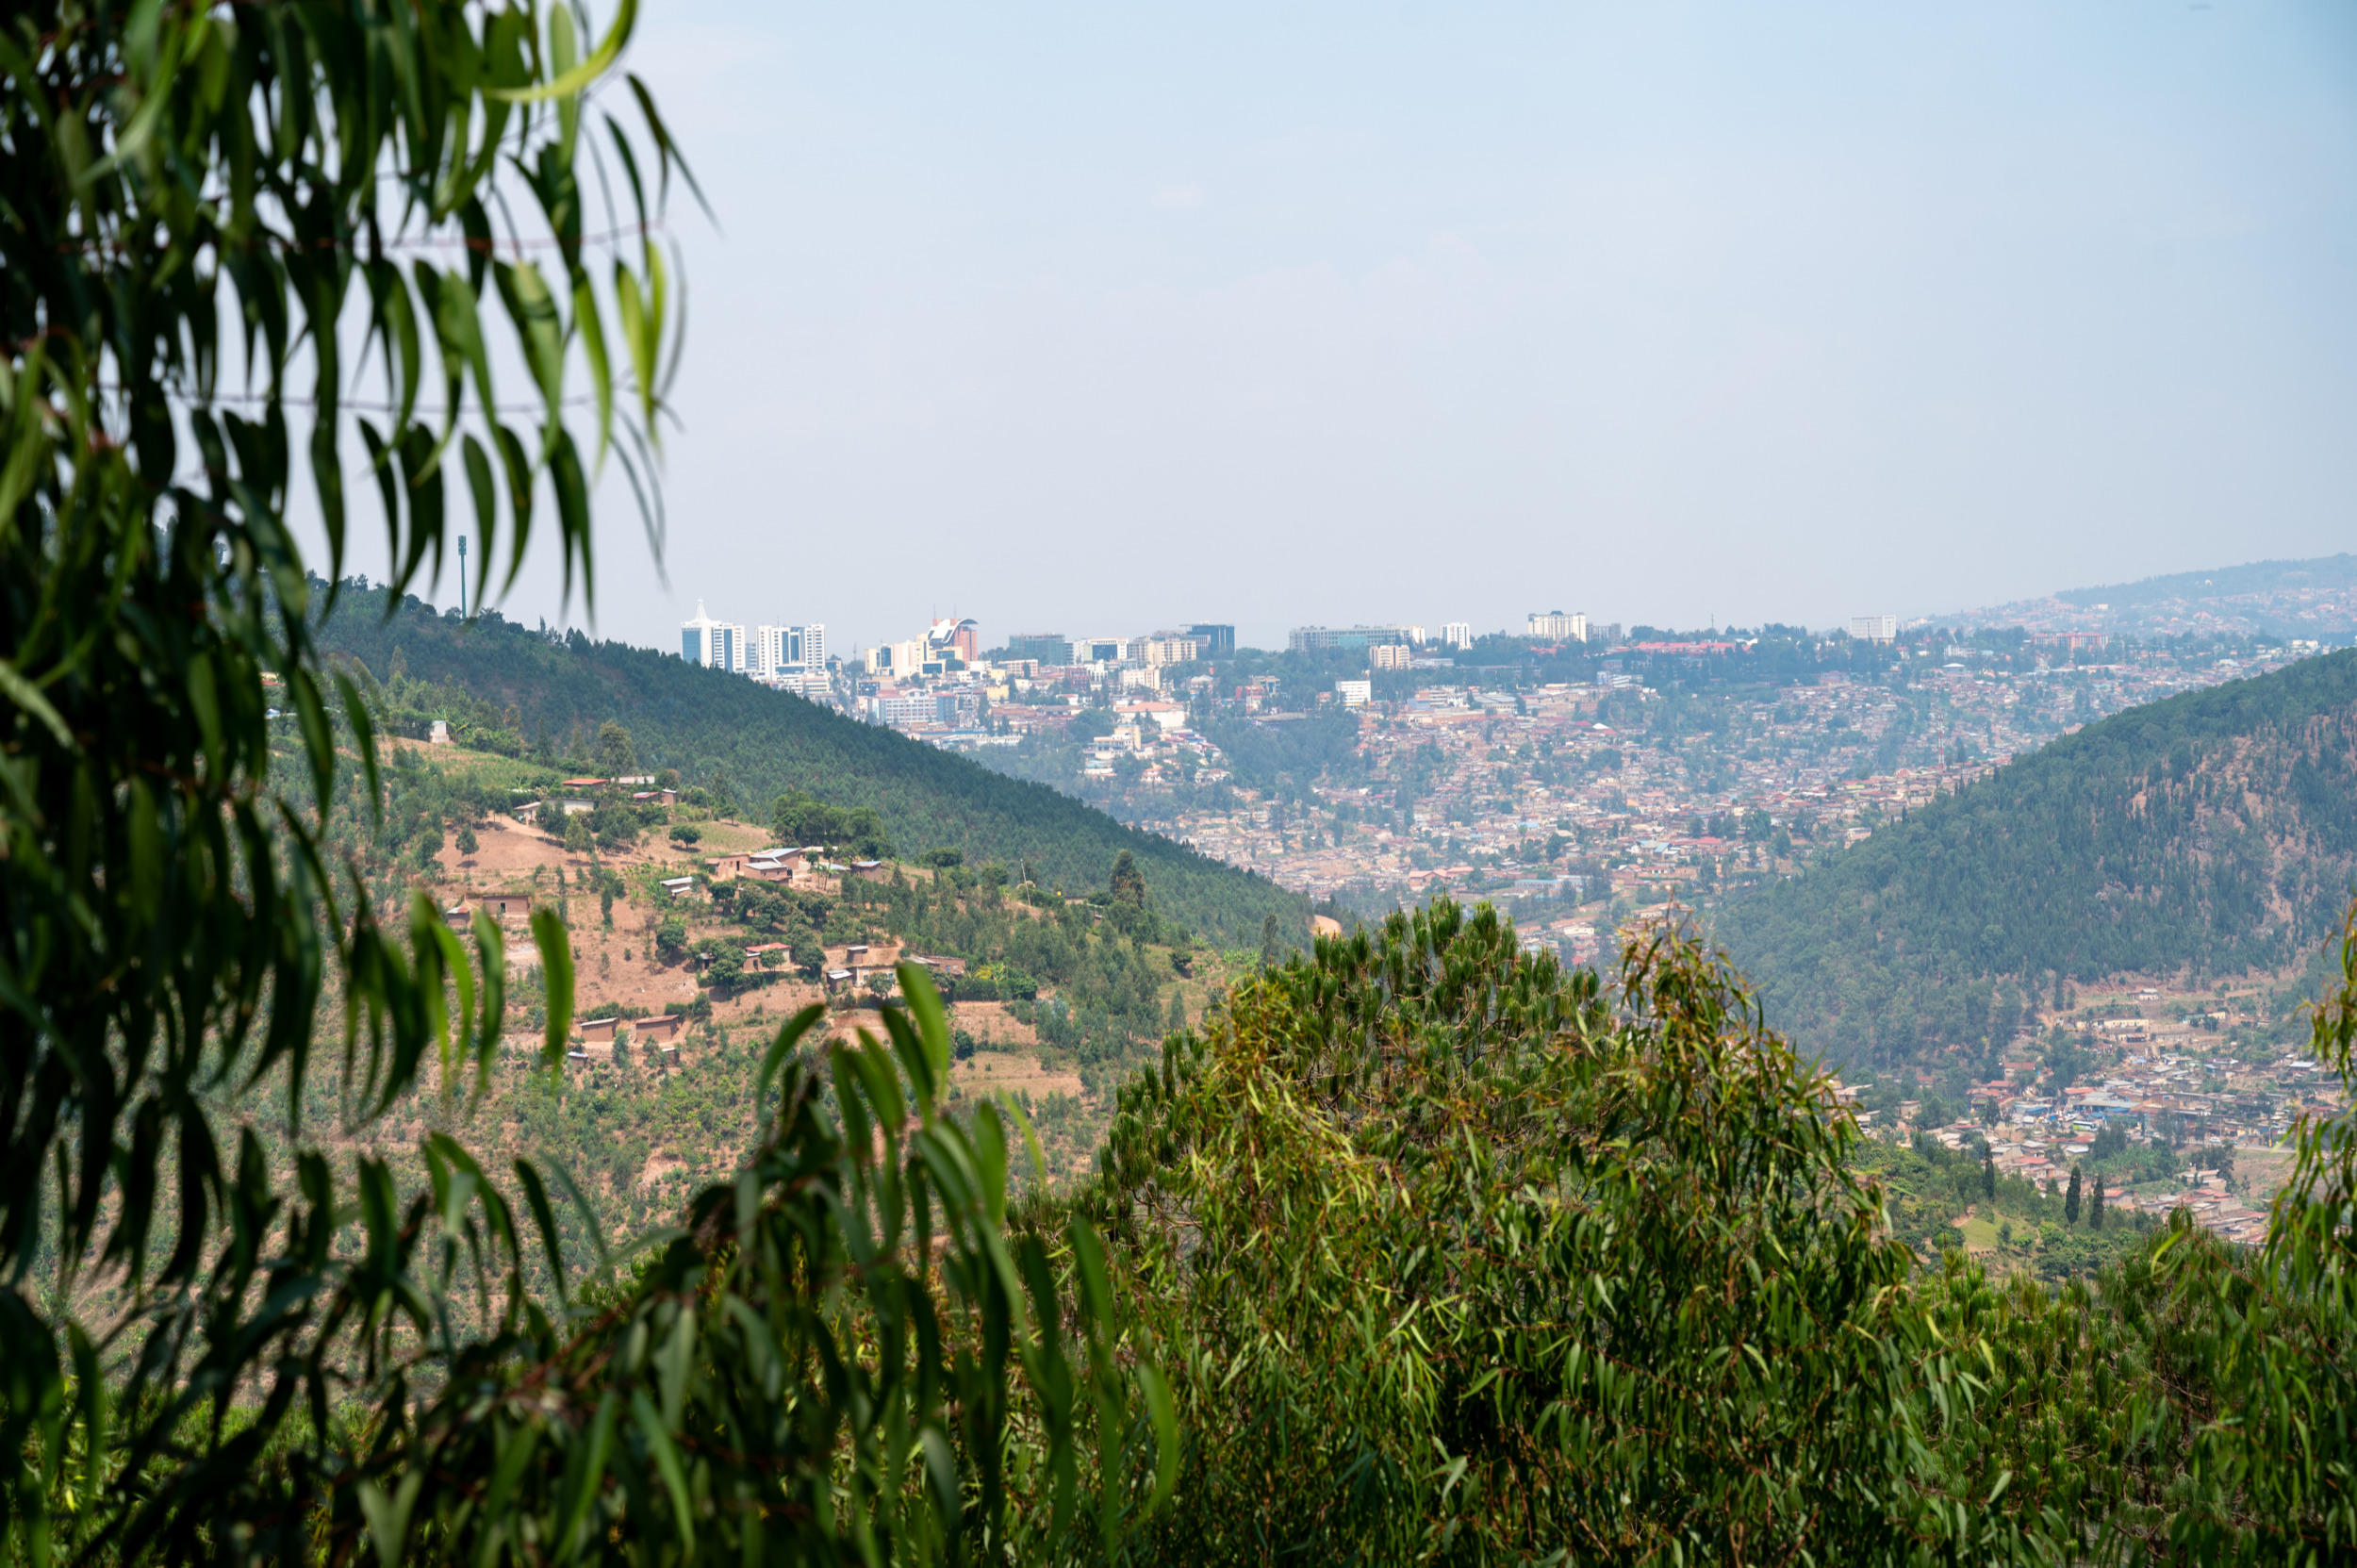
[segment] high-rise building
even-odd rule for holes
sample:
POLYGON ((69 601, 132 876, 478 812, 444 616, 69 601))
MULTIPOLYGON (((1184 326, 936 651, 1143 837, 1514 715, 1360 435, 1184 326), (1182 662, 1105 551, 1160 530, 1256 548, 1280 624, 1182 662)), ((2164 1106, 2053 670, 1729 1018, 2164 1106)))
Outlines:
POLYGON ((1459 621, 1442 623, 1440 639, 1443 646, 1458 648, 1470 648, 1475 640, 1470 623, 1459 621))
POLYGON ((1897 617, 1885 615, 1854 617, 1851 626, 1851 635, 1854 639, 1878 643, 1887 643, 1895 641, 1898 626, 1897 617))
POLYGON ((1334 684, 1335 694, 1345 707, 1355 707, 1366 705, 1371 700, 1372 686, 1370 680, 1337 680, 1334 684))
POLYGON ((757 679, 772 679, 788 665, 784 654, 787 628, 765 623, 754 626, 751 635, 750 673, 757 679))
POLYGON ((1062 666, 1071 662, 1072 642, 1060 633, 1024 633, 1009 635, 1006 652, 1009 659, 1030 660, 1046 665, 1062 666))
POLYGON ((929 659, 936 663, 953 659, 970 665, 979 658, 979 624, 973 619, 940 619, 932 622, 925 638, 930 651, 929 659))
POLYGON ((823 671, 825 665, 825 628, 823 624, 795 625, 762 625, 753 628, 748 668, 758 679, 776 681, 789 675, 823 671))
POLYGON ((707 616, 703 602, 700 598, 696 616, 683 623, 682 658, 692 664, 708 666, 712 664, 713 633, 717 624, 707 616))
POLYGON ((1199 644, 1199 657, 1206 660, 1230 659, 1235 653, 1235 633, 1232 624, 1197 623, 1189 626, 1186 633, 1199 644))
POLYGON ((745 628, 740 624, 715 621, 707 614, 701 599, 696 616, 683 623, 682 654, 688 662, 734 672, 747 671, 750 657, 745 628))
POLYGON ((1072 642, 1070 657, 1073 664, 1117 663, 1127 662, 1132 657, 1131 639, 1120 637, 1085 637, 1072 642))

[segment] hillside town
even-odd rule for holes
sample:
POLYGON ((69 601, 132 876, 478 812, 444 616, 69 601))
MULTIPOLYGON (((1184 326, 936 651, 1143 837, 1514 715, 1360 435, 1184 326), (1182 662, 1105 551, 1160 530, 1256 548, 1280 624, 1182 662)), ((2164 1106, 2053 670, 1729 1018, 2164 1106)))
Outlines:
POLYGON ((2275 1054, 2240 1048, 2233 1033, 2252 999, 2221 984, 2214 997, 2169 997, 2152 988, 2129 997, 2090 999, 2086 1005, 2021 1032, 1998 1078, 1970 1087, 1962 1105, 1930 1097, 1901 1099, 1890 1086, 1838 1085, 1836 1093, 1877 1135, 1899 1141, 1926 1136, 1953 1151, 1985 1148, 1995 1171, 2058 1193, 2075 1172, 2104 1163, 2102 1207, 2118 1214, 2185 1213, 2191 1222, 2232 1241, 2256 1241, 2266 1229, 2268 1197, 2283 1174, 2282 1149, 2299 1117, 2335 1117, 2347 1109, 2338 1078, 2304 1053, 2275 1054), (2081 1074, 2058 1064, 2101 1063, 2081 1074))
POLYGON ((1784 634, 1777 647, 1810 666, 1800 674, 1764 667, 1765 633, 1674 635, 1558 611, 1532 612, 1521 628, 1476 635, 1469 622, 1296 627, 1280 653, 1239 649, 1233 625, 1194 622, 1131 635, 1010 634, 990 650, 976 619, 935 618, 915 637, 832 653, 824 624, 733 624, 712 619, 702 608, 683 627, 683 655, 1044 783, 1316 899, 1365 913, 1415 902, 1442 890, 1514 907, 1529 941, 1586 961, 1630 913, 1673 900, 1689 904, 1800 866, 2099 718, 2182 692, 2268 671, 2330 646, 2331 637, 2186 645, 2070 629, 2049 616, 1996 633, 1865 616, 1820 635, 1784 634))
MULTIPOLYGON (((1908 670, 1904 682, 1867 684, 1828 672, 1811 684, 1715 694, 1640 685, 1607 655, 1595 681, 1525 687, 1436 685, 1360 710, 1357 752, 1368 782, 1317 787, 1309 801, 1273 801, 1264 791, 1238 791, 1232 804, 1178 812, 1167 824, 1176 836, 1310 893, 1363 906, 1414 901, 1442 885, 1461 895, 1644 903, 1706 895, 1724 883, 1788 871, 1815 849, 1858 841, 1884 823, 2095 718, 2178 692, 2275 668, 2302 652, 2285 647, 2197 668, 2134 657, 1998 671, 1952 659, 1908 670)), ((1574 916, 1560 928, 1574 943, 1586 940, 1593 922, 1574 916)), ((1280 713, 1246 717, 1257 727, 1297 721, 1280 713)))

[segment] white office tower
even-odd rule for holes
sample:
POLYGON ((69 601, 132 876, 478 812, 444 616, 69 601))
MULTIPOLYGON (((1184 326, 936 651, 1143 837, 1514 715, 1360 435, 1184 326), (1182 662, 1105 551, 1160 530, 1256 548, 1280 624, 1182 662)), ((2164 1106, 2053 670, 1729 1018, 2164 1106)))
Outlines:
POLYGON ((683 623, 682 656, 689 662, 733 672, 746 671, 749 654, 745 629, 742 625, 717 621, 707 616, 703 603, 700 599, 696 617, 683 623))
POLYGON ((1851 626, 1851 635, 1854 639, 1878 643, 1895 642, 1898 624, 1896 616, 1862 616, 1854 618, 1851 626))
POLYGON ((1456 648, 1471 648, 1474 638, 1470 623, 1457 621, 1443 623, 1441 630, 1440 641, 1444 646, 1456 648))
POLYGON ((821 624, 803 625, 762 625, 753 629, 750 672, 758 679, 773 682, 799 675, 825 672, 825 627, 821 624))

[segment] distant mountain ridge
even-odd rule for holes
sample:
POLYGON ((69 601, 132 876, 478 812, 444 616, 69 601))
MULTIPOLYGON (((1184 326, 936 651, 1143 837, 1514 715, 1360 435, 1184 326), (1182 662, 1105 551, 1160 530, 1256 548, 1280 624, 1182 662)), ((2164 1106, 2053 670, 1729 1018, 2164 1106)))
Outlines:
POLYGON ((1788 881, 1765 887, 1722 910, 1717 935, 1761 987, 1771 1024, 1838 1063, 1899 1062, 1935 1046, 2000 1044, 1998 1022, 2025 997, 2050 996, 2058 978, 2077 984, 2123 974, 2210 979, 2296 965, 2332 932, 2357 874, 2357 650, 2126 711, 2050 745, 1788 881))
POLYGON ((2274 560, 2157 576, 2131 583, 2066 589, 2046 597, 1928 618, 1934 621, 1970 627, 2019 626, 2032 631, 2102 632, 2152 638, 2208 634, 2233 637, 2338 639, 2357 633, 2357 553, 2299 560, 2274 560))
POLYGON ((2302 560, 2275 560, 2151 577, 2132 583, 2065 590, 2054 597, 2086 607, 2101 602, 2118 608, 2150 604, 2173 599, 2229 598, 2289 587, 2323 589, 2357 587, 2357 553, 2346 553, 2302 560))
POLYGON ((677 768, 687 783, 708 785, 724 776, 758 820, 776 796, 798 788, 839 808, 873 807, 899 851, 910 856, 933 848, 957 849, 970 859, 1033 867, 1042 883, 1079 894, 1104 887, 1122 850, 1137 857, 1158 910, 1200 936, 1227 946, 1258 945, 1264 916, 1276 915, 1286 941, 1307 940, 1307 898, 1162 836, 1130 828, 1043 784, 1016 781, 896 733, 667 653, 569 633, 558 637, 486 614, 470 623, 409 598, 387 617, 385 591, 346 586, 340 607, 317 632, 329 652, 357 659, 382 679, 398 654, 410 677, 458 686, 478 701, 514 709, 525 738, 545 733, 571 743, 611 718, 630 731, 643 769, 677 768))

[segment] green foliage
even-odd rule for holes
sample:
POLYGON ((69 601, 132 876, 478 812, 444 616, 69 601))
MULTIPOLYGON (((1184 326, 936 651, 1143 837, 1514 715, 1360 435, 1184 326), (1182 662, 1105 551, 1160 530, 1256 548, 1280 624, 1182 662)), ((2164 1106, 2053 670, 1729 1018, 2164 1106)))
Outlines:
POLYGON ((1226 753, 1232 768, 1245 781, 1269 788, 1285 783, 1302 788, 1322 778, 1342 779, 1364 768, 1359 754, 1360 723, 1356 713, 1331 708, 1312 712, 1300 718, 1282 722, 1263 722, 1242 717, 1217 717, 1209 721, 1204 733, 1226 753))
MULTIPOLYGON (((844 849, 863 859, 880 859, 891 852, 891 842, 875 809, 864 807, 842 809, 830 806, 799 789, 781 794, 771 805, 771 829, 782 844, 792 847, 819 846, 844 849)), ((955 850, 935 850, 932 855, 956 854, 955 850)))
MULTIPOLYGON (((2172 1533, 2179 1546, 2217 1559, 2230 1550, 2255 1558, 2346 1553, 2357 1539, 2357 1124, 2345 1112, 2303 1115, 2297 1129, 2295 1167, 2275 1199, 2266 1243, 2257 1258, 2190 1247, 2174 1285, 2200 1327, 2187 1360, 2208 1371, 2217 1392, 2215 1408, 2239 1416, 2201 1428, 2187 1469, 2201 1509, 2188 1510, 2172 1533)), ((2311 1053, 2338 1075, 2345 1098, 2357 1085, 2357 905, 2343 921, 2333 988, 2312 1014, 2311 1053)))
POLYGON ((593 760, 602 774, 609 777, 633 773, 636 767, 636 755, 629 731, 612 719, 600 724, 593 760))
POLYGON ((745 980, 745 953, 741 944, 718 938, 707 938, 697 944, 698 955, 704 960, 702 973, 707 983, 724 992, 733 990, 745 980))
POLYGON ((1207 1038, 1174 1037, 1162 1068, 1127 1085, 1086 1211, 1100 1218, 1177 1386, 1188 1442, 1180 1509, 1154 1529, 1152 1558, 1174 1562, 1297 1556, 1306 1560, 1513 1560, 1569 1546, 1582 1556, 1867 1560, 1987 1543, 1995 1527, 1944 1489, 1925 1437, 1942 1400, 1969 1397, 1965 1368, 1907 1298, 1908 1253, 1878 1235, 1878 1196, 1848 1174, 1849 1124, 1827 1114, 1822 1084, 1759 1021, 1732 977, 1672 938, 1630 949, 1617 999, 1546 957, 1518 958, 1511 930, 1485 907, 1469 917, 1446 900, 1246 983, 1207 1038))
MULTIPOLYGON (((1805 873, 1734 902, 1720 917, 1719 934, 1759 984, 1771 1015, 1807 1048, 1844 1064, 1904 1061, 1936 1045, 1997 1046, 2004 982, 2060 994, 2065 982, 2129 972, 2211 975, 2283 967, 2329 936, 2357 868, 2357 652, 2344 652, 2123 713, 2052 744, 1957 795, 1942 799, 1805 873)), ((2274 1025, 2288 1044, 2299 1015, 2288 998, 2274 1025)))
MULTIPOLYGON (((345 437, 366 447, 400 583, 442 564, 446 478, 462 474, 486 559, 505 524, 511 570, 523 560, 544 479, 567 581, 589 569, 587 473, 564 413, 569 383, 596 394, 595 448, 619 458, 608 329, 637 372, 622 431, 645 486, 662 369, 678 339, 652 239, 597 280, 586 267, 575 161, 587 86, 605 75, 631 31, 627 4, 585 59, 573 10, 420 0, 391 17, 365 5, 166 7, 33 2, 0 23, 0 1442, 28 1467, 6 1495, 16 1549, 41 1561, 61 1526, 44 1502, 62 1477, 60 1341, 80 1368, 84 1440, 105 1410, 92 1370, 133 1361, 107 1438, 129 1478, 92 1514, 114 1555, 226 1549, 237 1491, 259 1453, 284 1440, 315 1465, 346 1351, 366 1361, 370 1396, 404 1396, 376 1378, 393 1320, 377 1311, 425 1254, 394 1247, 389 1179, 362 1165, 357 1208, 314 1147, 279 1171, 209 1113, 221 1086, 272 1081, 300 1120, 323 992, 339 1002, 341 1079, 355 1123, 379 1115, 432 1065, 453 1089, 495 1050, 505 960, 486 921, 464 943, 420 900, 402 937, 363 888, 337 897, 322 848, 347 747, 358 752, 374 807, 377 752, 364 694, 326 660, 309 627, 324 608, 283 517, 300 440, 335 565, 347 541, 345 437), (132 1309, 94 1341, 59 1316, 83 1267, 124 1280, 132 1309), (539 428, 506 425, 490 368, 511 349, 533 370, 539 428), (557 241, 542 264, 493 255, 491 207, 529 215, 557 241), (339 402, 374 348, 394 416, 380 423, 339 402), (338 1215, 366 1216, 379 1244, 360 1261, 332 1255, 338 1215), (238 414, 222 409, 223 320, 239 322, 238 414), (342 1269, 364 1297, 275 1288, 342 1269), (298 1395, 310 1401, 306 1436, 285 1425, 298 1395), (37 1264, 58 1292, 27 1295, 37 1264), (310 392, 288 393, 307 354, 310 392), (245 1389, 264 1403, 226 1419, 245 1389)), ((633 80, 643 134, 600 110, 592 131, 627 167, 668 180, 678 165, 650 96, 633 80)), ((618 203, 649 235, 661 215, 635 172, 618 203)), ((416 824, 416 861, 440 843, 440 818, 416 824)), ((272 1541, 305 1527, 280 1514, 272 1541)))
MULTIPOLYGON (((611 454, 651 499, 653 426, 678 333, 651 238, 592 278, 575 165, 585 122, 642 236, 678 163, 643 87, 635 135, 585 101, 629 39, 630 5, 589 50, 572 8, 295 0, 228 8, 30 5, 0 23, 0 285, 9 347, 0 384, 0 1453, 8 1555, 20 1560, 981 1560, 1625 1557, 2081 1558, 2148 1541, 2189 1560, 2322 1560, 2350 1544, 2357 1145, 2345 1119, 2302 1122, 2299 1163, 2257 1259, 2172 1230, 2120 1260, 2095 1290, 1998 1289, 1967 1266, 1920 1279, 1820 1087, 1726 974, 1675 941, 1635 949, 1611 998, 1450 906, 1277 967, 1300 900, 968 764, 677 660, 428 612, 402 596, 447 540, 446 480, 461 477, 485 555, 523 559, 544 476, 564 570, 589 581, 588 468, 611 454), (608 1133, 605 1094, 499 1056, 510 967, 495 923, 452 932, 425 898, 379 898, 498 802, 376 741, 387 728, 454 716, 493 751, 684 770, 714 805, 804 785, 863 833, 1014 858, 1093 898, 1016 920, 982 877, 735 909, 799 933, 849 917, 979 941, 985 983, 1058 976, 1037 1027, 1106 1077, 1159 1025, 1174 956, 1113 923, 1127 909, 1241 945, 1261 926, 1269 972, 1129 1087, 1087 1213, 1007 1212, 1009 1116, 947 1105, 953 1038, 922 970, 855 1045, 810 1046, 807 1009, 747 1073, 656 1088, 649 1130, 751 1131, 741 1169, 698 1193, 622 1276, 593 1199, 650 1151, 608 1133), (441 1128, 505 1076, 526 1123, 602 1163, 480 1162, 441 1128), (371 453, 397 586, 339 589, 347 430, 371 453), (295 440, 305 441, 332 559, 311 579, 283 520, 295 440), (397 413, 380 425, 341 405, 354 304, 397 413), (224 279, 254 399, 251 420, 217 407, 224 279), (491 209, 537 211, 550 271, 494 253, 491 209), (505 424, 489 367, 516 359, 533 375, 538 429, 505 424), (312 356, 308 428, 288 430, 286 376, 312 356), (597 409, 588 464, 562 411, 579 386, 597 409), (122 1287, 102 1326, 75 1317, 83 1281, 122 1287), (370 1147, 423 1121, 413 1165, 370 1147)), ((2291 782, 2284 842, 2335 850, 2348 810, 2344 697, 2209 733, 2166 773, 2116 771, 2151 814, 2223 809, 2225 735, 2291 782)), ((2195 864, 2197 962, 2265 948, 2233 933, 2258 850, 2238 839, 2195 864)), ((572 941, 557 910, 533 913, 538 968, 514 974, 556 1055, 571 1025, 572 941)), ((2349 1085, 2357 1001, 2356 929, 2315 1042, 2349 1085)), ((2123 836, 2119 923, 2167 902, 2123 836)), ((651 824, 604 801, 581 831, 610 846, 651 824)))
POLYGON ((1124 849, 1116 858, 1109 878, 1107 916, 1113 928, 1126 934, 1146 938, 1155 934, 1156 922, 1149 904, 1146 882, 1130 850, 1124 849))
MULTIPOLYGON (((802 1045, 821 1010, 807 1008, 778 1034, 758 1072, 765 1131, 735 1178, 700 1191, 626 1280, 569 1290, 560 1250, 562 1198, 587 1207, 568 1177, 552 1191, 530 1162, 495 1175, 438 1132, 421 1149, 429 1189, 404 1202, 384 1162, 362 1161, 355 1248, 332 1247, 335 1220, 295 1224, 286 1252, 233 1248, 212 1299, 221 1338, 251 1333, 301 1352, 268 1369, 264 1393, 309 1416, 305 1444, 261 1447, 262 1425, 233 1422, 235 1462, 203 1467, 137 1446, 74 1483, 96 1486, 61 1523, 60 1547, 189 1561, 224 1534, 280 1557, 528 1560, 535 1557, 724 1561, 827 1559, 862 1541, 894 1562, 1037 1553, 1042 1541, 1111 1544, 1151 1505, 1175 1445, 1160 1381, 1122 1339, 1094 1234, 1076 1223, 1052 1235, 1005 1235, 1008 1130, 993 1105, 954 1120, 942 1105, 950 1048, 940 1006, 914 974, 910 1008, 886 1015, 886 1034, 813 1052, 802 1045), (263 1296, 263 1312, 241 1318, 239 1301, 263 1296)), ((112 1396, 87 1358, 53 1431, 85 1455, 104 1452, 108 1406, 138 1409, 140 1381, 112 1396)), ((173 1417, 191 1415, 214 1396, 200 1367, 172 1401, 173 1417)), ((260 1155, 246 1133, 237 1201, 253 1197, 260 1155)), ((237 1234, 262 1241, 269 1214, 239 1212, 237 1234)), ((323 1163, 307 1155, 305 1187, 328 1181, 323 1163)))
POLYGON ((378 734, 417 740, 429 738, 434 721, 442 720, 453 743, 471 751, 524 760, 529 748, 519 714, 478 700, 458 687, 411 678, 397 661, 381 683, 366 667, 347 662, 344 668, 369 701, 378 734))
MULTIPOLYGON (((1994 1278, 1947 1246, 1928 1274, 1877 1231, 1915 1225, 1899 1197, 1850 1174, 1866 1153, 1729 975, 1668 937, 1628 954, 1618 997, 1515 953, 1510 930, 1445 905, 1248 983, 1205 1038, 1173 1037, 1162 1068, 1129 1084, 1086 1209, 1110 1227, 1115 1263, 1171 1367, 1186 1433, 1181 1508, 1149 1528, 1140 1557, 1176 1562, 1279 1555, 1354 1560, 1528 1559, 1568 1541, 1593 1558, 2054 1560, 2318 1561, 2352 1539, 2352 1218, 2357 1218, 2357 1142, 2342 1116, 2302 1124, 2300 1164, 2258 1257, 2171 1227, 2102 1240, 2075 1226, 2060 1287, 1994 1278)), ((2349 1078, 2357 1032, 2357 915, 2351 915, 2338 994, 2317 1015, 2316 1052, 2349 1078)), ((1882 1164, 1981 1197, 1990 1167, 1924 1139, 1882 1164)), ((2001 1178, 1997 1207, 2030 1215, 2059 1201, 2001 1178)))
MULTIPOLYGON (((625 463, 648 502, 658 391, 676 340, 647 185, 679 169, 650 96, 632 79, 644 136, 596 111, 588 128, 645 244, 591 278, 574 169, 588 89, 628 41, 631 4, 586 55, 576 9, 425 1, 393 9, 317 1, 227 8, 32 5, 0 30, 0 308, 6 308, 0 587, 0 900, 8 913, 1 960, 0 1448, 17 1461, 0 1494, 11 1559, 135 1560, 609 1557, 815 1557, 1024 1555, 1043 1538, 1103 1544, 1167 1481, 1170 1425, 1151 1375, 1119 1346, 1088 1232, 1006 1240, 1004 1129, 988 1107, 963 1125, 938 1114, 948 1037, 920 976, 881 1043, 811 1058, 781 1036, 776 1129, 736 1183, 707 1193, 631 1285, 573 1298, 563 1286, 565 1173, 526 1161, 495 1174, 437 1131, 418 1151, 421 1189, 372 1154, 343 1175, 315 1144, 265 1155, 263 1131, 217 1114, 239 1086, 282 1090, 292 1127, 331 1072, 355 1138, 437 1076, 444 1101, 490 1081, 508 968, 492 921, 462 941, 420 897, 391 931, 367 884, 337 900, 323 852, 362 807, 382 833, 371 682, 332 667, 313 634, 337 594, 307 576, 283 520, 293 439, 305 439, 333 562, 346 540, 342 437, 357 430, 404 586, 445 548, 444 479, 463 477, 484 558, 495 558, 503 501, 511 572, 523 559, 544 475, 568 580, 590 569, 586 465, 562 415, 570 387, 592 394, 597 454, 625 463), (493 293, 546 415, 538 430, 511 431, 492 395, 493 293), (339 406, 354 299, 398 413, 386 429, 339 406), (223 282, 232 288, 253 419, 216 408, 223 282), (494 254, 490 208, 537 213, 559 274, 494 254), (113 1328, 91 1331, 67 1315, 85 1270, 128 1287, 113 1328), (303 351, 315 359, 308 428, 289 434, 285 380, 303 351), (339 1063, 312 1063, 323 993, 342 1018, 339 1063), (339 759, 355 753, 368 781, 357 799, 339 759)), ((550 1052, 570 1023, 570 941, 546 908, 533 916, 550 1052)), ((421 874, 449 817, 416 801, 399 851, 421 874)))

